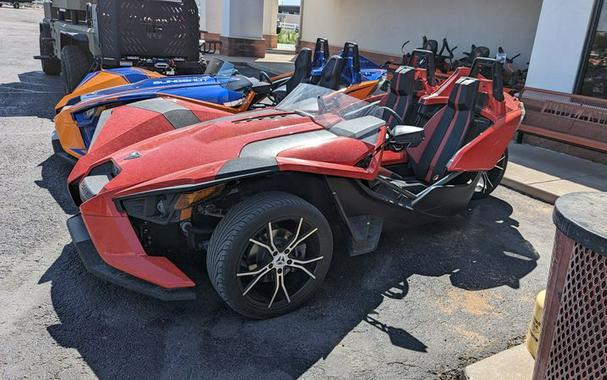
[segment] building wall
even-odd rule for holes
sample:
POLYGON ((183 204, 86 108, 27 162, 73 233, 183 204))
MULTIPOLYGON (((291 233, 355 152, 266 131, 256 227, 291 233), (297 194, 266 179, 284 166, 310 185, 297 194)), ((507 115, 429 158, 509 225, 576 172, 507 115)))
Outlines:
POLYGON ((206 0, 195 0, 199 13, 199 17, 200 21, 199 22, 199 30, 202 31, 206 31, 206 0))
POLYGON ((269 49, 277 47, 278 39, 276 32, 276 28, 278 17, 278 0, 263 0, 264 4, 263 5, 263 37, 266 43, 265 47, 269 49))
POLYGON ((463 51, 469 51, 471 43, 488 46, 494 55, 500 45, 512 56, 520 52, 521 56, 515 63, 522 67, 529 61, 540 11, 542 0, 459 0, 455 1, 435 0, 379 0, 375 1, 361 0, 304 0, 303 7, 302 38, 303 42, 314 42, 318 36, 328 38, 331 45, 338 46, 347 41, 357 42, 362 50, 387 55, 400 55, 401 44, 406 40, 412 40, 408 47, 415 48, 421 45, 422 36, 426 35, 440 41, 447 36, 450 46, 459 46, 455 53, 456 58, 461 57, 463 51))
POLYGON ((276 27, 278 11, 278 0, 264 0, 263 21, 264 25, 263 26, 263 35, 272 35, 276 34, 276 27))
POLYGON ((573 92, 577 75, 581 61, 584 43, 592 16, 594 5, 594 0, 544 0, 542 7, 526 84, 526 86, 564 92, 573 92))
POLYGON ((205 13, 206 31, 213 36, 217 37, 221 34, 223 25, 223 0, 201 0, 206 2, 205 13))
POLYGON ((263 8, 264 0, 223 0, 223 21, 222 36, 226 36, 240 38, 257 39, 261 39, 263 34, 263 8))

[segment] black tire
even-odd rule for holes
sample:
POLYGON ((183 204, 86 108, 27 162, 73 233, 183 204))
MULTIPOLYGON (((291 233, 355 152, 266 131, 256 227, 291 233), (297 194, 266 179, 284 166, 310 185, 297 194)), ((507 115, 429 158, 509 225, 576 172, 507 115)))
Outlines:
POLYGON ((91 61, 87 52, 81 47, 74 45, 65 45, 61 51, 61 70, 65 87, 67 93, 72 92, 78 85, 88 72, 91 65, 91 61))
MULTIPOLYGON (((321 285, 329 269, 333 248, 333 239, 330 226, 321 212, 307 201, 287 193, 269 192, 253 196, 232 207, 217 226, 210 240, 207 255, 207 264, 208 274, 213 286, 221 297, 233 310, 247 317, 258 319, 270 318, 292 311, 306 302, 321 285), (284 250, 270 256, 270 252, 249 241, 254 238, 261 242, 261 234, 266 234, 266 239, 270 236, 268 227, 271 222, 276 229, 275 247, 284 250), (302 252, 297 248, 302 248, 308 271, 288 266, 271 268, 280 255, 288 255, 288 264, 297 264, 292 261, 302 252), (295 219, 299 221, 301 233, 296 232, 279 241, 280 223, 293 223, 295 219), (268 268, 268 275, 262 276, 238 277, 243 275, 243 263, 249 274, 259 267, 268 268), (253 293, 269 289, 274 295, 269 302, 260 295, 255 298, 253 293), (289 285, 299 284, 297 290, 287 298, 288 280, 300 281, 289 285), (256 249, 254 269, 246 261, 253 249, 256 249), (308 236, 305 241, 288 250, 289 245, 295 243, 297 237, 308 236), (279 274, 283 279, 284 292, 277 296, 279 287, 279 274), (262 255, 270 260, 265 262, 260 262, 262 255), (247 285, 242 283, 251 278, 247 285)), ((300 230, 294 225, 291 232, 300 230)))
POLYGON ((41 63, 43 72, 48 75, 59 75, 61 71, 61 64, 60 60, 54 56, 53 42, 52 44, 50 26, 48 23, 40 23, 40 33, 39 37, 40 55, 43 56, 52 57, 45 59, 41 59, 41 63))
POLYGON ((14 1, 13 6, 15 9, 19 9, 20 8, 20 4, 19 2, 15 2, 14 1))
POLYGON ((472 198, 475 199, 483 199, 488 197, 502 181, 508 162, 508 150, 506 150, 502 156, 498 161, 494 168, 487 172, 483 172, 475 190, 474 194, 472 198))

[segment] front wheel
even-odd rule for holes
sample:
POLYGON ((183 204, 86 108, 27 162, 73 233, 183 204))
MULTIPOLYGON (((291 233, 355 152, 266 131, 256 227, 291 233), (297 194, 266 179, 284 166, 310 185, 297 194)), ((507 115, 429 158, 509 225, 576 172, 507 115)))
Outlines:
POLYGON ((489 196, 501 182, 503 178, 508 162, 508 150, 506 150, 502 156, 498 161, 495 167, 487 172, 481 172, 481 177, 478 183, 477 183, 473 197, 473 199, 483 199, 489 196))
POLYGON ((19 9, 20 7, 20 6, 19 2, 15 2, 14 1, 13 6, 15 9, 19 9))
POLYGON ((210 240, 207 255, 207 264, 208 274, 212 284, 224 301, 237 312, 251 318, 261 319, 273 317, 292 311, 306 302, 320 286, 328 271, 332 257, 333 245, 331 229, 326 219, 320 211, 308 202, 291 194, 276 192, 269 192, 256 195, 243 201, 231 208, 217 226, 210 240))

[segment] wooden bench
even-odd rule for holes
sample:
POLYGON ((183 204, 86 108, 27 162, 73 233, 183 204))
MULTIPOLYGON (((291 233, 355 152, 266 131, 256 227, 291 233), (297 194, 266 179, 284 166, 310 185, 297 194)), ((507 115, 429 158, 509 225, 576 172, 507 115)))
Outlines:
POLYGON ((530 126, 523 123, 518 130, 517 141, 518 143, 522 143, 522 138, 524 134, 528 134, 577 146, 607 153, 607 143, 602 142, 583 137, 575 136, 561 132, 553 131, 539 127, 530 126))
POLYGON ((517 142, 522 142, 524 134, 528 134, 600 152, 607 153, 607 100, 526 87, 521 93, 520 97, 526 108, 526 115, 517 135, 517 142))

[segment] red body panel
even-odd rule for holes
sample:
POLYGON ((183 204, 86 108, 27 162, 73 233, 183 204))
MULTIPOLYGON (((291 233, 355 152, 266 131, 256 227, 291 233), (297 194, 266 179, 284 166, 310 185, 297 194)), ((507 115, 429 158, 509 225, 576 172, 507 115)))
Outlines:
MULTIPOLYGON (((318 157, 308 156, 308 159, 300 157, 294 157, 292 150, 283 151, 278 155, 277 160, 281 171, 292 171, 318 174, 368 180, 376 178, 381 167, 383 150, 377 148, 383 145, 385 141, 387 128, 384 125, 380 130, 376 144, 374 147, 357 140, 344 138, 337 138, 326 144, 336 150, 331 157, 334 162, 320 162, 318 157), (376 152, 367 168, 358 167, 354 165, 360 160, 354 161, 354 164, 346 164, 337 159, 336 155, 344 153, 355 146, 354 141, 363 144, 367 147, 367 152, 361 158, 370 153, 376 152)), ((358 152, 363 153, 362 145, 356 144, 359 148, 358 152)))
POLYGON ((70 183, 87 174, 91 168, 111 159, 122 167, 134 167, 116 178, 111 183, 119 183, 123 186, 129 184, 136 184, 182 170, 192 170, 203 163, 205 165, 223 161, 237 157, 243 146, 250 142, 261 140, 274 136, 322 128, 305 117, 288 114, 293 117, 276 119, 265 119, 255 122, 255 118, 261 118, 272 115, 281 115, 286 113, 272 110, 264 110, 232 116, 226 119, 214 120, 208 124, 198 124, 156 135, 128 146, 128 148, 105 154, 85 155, 75 166, 68 179, 70 183), (147 157, 144 164, 139 168, 139 160, 124 160, 134 150, 147 157))
MULTIPOLYGON (((112 109, 112 112, 88 153, 78 161, 68 180, 71 184, 74 179, 83 175, 82 169, 94 167, 100 162, 106 161, 109 155, 133 144, 154 136, 175 130, 163 114, 144 109, 127 105, 112 109)), ((203 122, 231 115, 223 111, 180 100, 170 100, 190 110, 203 122)))
MULTIPOLYGON (((483 132, 477 137, 458 151, 449 163, 448 170, 453 171, 486 171, 492 169, 496 164, 502 155, 511 139, 521 122, 523 114, 522 109, 512 110, 505 115, 496 120, 493 126, 483 132)), ((510 107, 518 107, 518 101, 513 101, 507 98, 506 103, 511 103, 510 107)))
POLYGON ((100 133, 89 151, 101 150, 107 154, 151 136, 172 130, 173 128, 167 119, 162 114, 152 111, 139 108, 130 107, 127 105, 113 109, 111 115, 103 127, 105 133, 100 133), (143 129, 137 127, 144 125, 143 129))
POLYGON ((133 229, 127 216, 121 214, 115 207, 109 196, 97 196, 81 205, 80 209, 85 224, 88 230, 93 232, 91 238, 100 256, 106 263, 115 268, 164 288, 179 288, 196 286, 194 282, 165 257, 153 257, 146 254, 133 229))
POLYGON ((406 162, 408 157, 407 152, 403 150, 399 152, 389 151, 383 151, 382 165, 384 166, 388 166, 406 162))
POLYGON ((328 163, 353 166, 364 158, 375 147, 362 141, 343 137, 338 137, 316 145, 289 149, 281 152, 278 156, 280 158, 296 158, 302 160, 319 163, 328 163))
MULTIPOLYGON (((106 150, 104 146, 111 142, 112 145, 108 148, 108 154, 116 150, 161 133, 167 132, 174 129, 162 113, 157 112, 135 107, 135 104, 122 106, 112 109, 112 113, 105 124, 103 133, 100 133, 95 143, 91 149, 92 150, 99 146, 106 150)), ((203 122, 231 115, 230 113, 219 110, 194 103, 170 98, 163 98, 168 102, 173 102, 193 112, 200 121, 203 122)))

